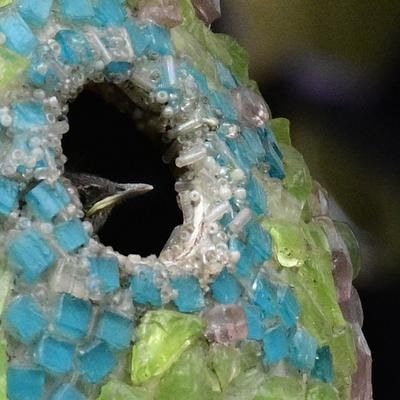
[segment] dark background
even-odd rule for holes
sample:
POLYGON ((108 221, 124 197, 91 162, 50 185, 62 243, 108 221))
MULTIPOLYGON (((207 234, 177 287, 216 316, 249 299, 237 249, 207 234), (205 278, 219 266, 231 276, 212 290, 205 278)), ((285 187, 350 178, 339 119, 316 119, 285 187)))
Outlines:
MULTIPOLYGON (((313 176, 327 188, 331 197, 331 212, 334 218, 349 221, 361 243, 364 269, 355 283, 362 299, 365 314, 364 331, 373 355, 374 400, 397 399, 397 362, 400 358, 397 327, 400 281, 400 148, 398 144, 398 125, 400 86, 400 1, 382 0, 378 2, 349 0, 319 2, 312 0, 222 0, 223 17, 214 25, 214 30, 234 36, 249 52, 251 77, 256 80, 275 117, 287 117, 291 122, 292 142, 304 156, 313 176)), ((71 130, 64 138, 63 147, 69 159, 67 166, 70 171, 87 171, 119 182, 138 182, 154 184, 154 191, 132 201, 116 210, 100 236, 102 241, 125 254, 133 253, 145 255, 160 252, 175 225, 181 223, 181 216, 176 204, 173 179, 167 167, 162 162, 156 146, 143 136, 131 134, 136 127, 129 116, 121 113, 89 87, 71 105, 69 116, 71 130)))

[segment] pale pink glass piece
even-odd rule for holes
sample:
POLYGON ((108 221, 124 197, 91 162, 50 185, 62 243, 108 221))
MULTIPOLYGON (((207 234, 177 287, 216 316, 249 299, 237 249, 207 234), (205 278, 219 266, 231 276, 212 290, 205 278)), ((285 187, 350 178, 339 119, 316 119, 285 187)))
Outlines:
POLYGON ((346 302, 350 298, 352 286, 353 273, 353 269, 349 252, 344 241, 336 229, 332 220, 328 217, 318 217, 317 220, 323 224, 324 228, 332 254, 332 259, 334 267, 333 272, 333 276, 337 293, 339 303, 346 302))
POLYGON ((195 7, 198 17, 203 20, 206 24, 210 24, 217 19, 221 17, 221 13, 220 0, 192 0, 193 6, 195 7))
POLYGON ((361 329, 360 325, 356 323, 352 325, 356 346, 357 352, 358 368, 356 373, 352 377, 352 400, 372 400, 372 361, 371 352, 361 329))
POLYGON ((313 217, 326 216, 328 215, 328 196, 326 191, 318 182, 314 182, 314 186, 311 194, 309 202, 310 206, 310 210, 313 217))
POLYGON ((340 304, 341 309, 344 317, 348 322, 353 324, 356 323, 362 327, 364 318, 361 301, 358 293, 354 285, 351 290, 351 294, 349 299, 341 303, 340 304))
POLYGON ((206 337, 211 341, 223 344, 230 344, 247 338, 248 330, 246 317, 243 308, 237 305, 216 305, 216 306, 208 310, 203 314, 208 324, 206 332, 206 337))
POLYGON ((178 1, 178 0, 143 0, 139 3, 138 18, 142 20, 149 20, 159 25, 166 26, 164 27, 172 28, 182 23, 182 16, 178 1))
POLYGON ((270 118, 270 114, 267 106, 263 98, 258 94, 247 88, 243 86, 242 87, 236 88, 231 91, 233 99, 234 104, 236 105, 237 109, 243 120, 251 126, 255 128, 260 127, 270 118))

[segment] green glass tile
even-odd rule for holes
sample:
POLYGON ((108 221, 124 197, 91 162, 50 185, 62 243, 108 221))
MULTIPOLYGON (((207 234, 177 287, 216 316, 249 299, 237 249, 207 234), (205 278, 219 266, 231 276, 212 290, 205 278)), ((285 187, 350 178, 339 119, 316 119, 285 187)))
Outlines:
POLYGON ((291 145, 290 130, 290 122, 288 119, 284 118, 275 118, 271 120, 268 123, 273 132, 276 139, 279 144, 291 145))
POLYGON ((313 182, 309 170, 302 156, 294 147, 283 144, 280 145, 284 157, 283 159, 286 176, 283 182, 284 186, 301 202, 304 204, 312 190, 313 182))
POLYGON ((162 375, 198 337, 202 335, 205 326, 203 320, 198 317, 167 310, 148 311, 143 318, 137 330, 138 342, 133 346, 132 353, 132 380, 134 384, 140 384, 156 376, 162 375))
POLYGON ((3 46, 0 46, 0 90, 10 86, 14 85, 18 76, 28 67, 29 61, 25 58, 18 55, 7 48, 3 46))

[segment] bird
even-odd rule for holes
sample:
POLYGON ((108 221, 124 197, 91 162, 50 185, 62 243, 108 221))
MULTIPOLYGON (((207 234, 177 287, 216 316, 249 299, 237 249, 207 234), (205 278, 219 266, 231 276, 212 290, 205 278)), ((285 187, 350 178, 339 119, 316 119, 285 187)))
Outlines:
POLYGON ((94 234, 98 233, 106 222, 115 206, 119 205, 123 202, 133 198, 147 193, 154 189, 152 185, 141 183, 120 183, 101 177, 87 173, 73 172, 66 172, 65 175, 77 189, 83 206, 83 210, 85 214, 85 218, 92 223, 94 234))

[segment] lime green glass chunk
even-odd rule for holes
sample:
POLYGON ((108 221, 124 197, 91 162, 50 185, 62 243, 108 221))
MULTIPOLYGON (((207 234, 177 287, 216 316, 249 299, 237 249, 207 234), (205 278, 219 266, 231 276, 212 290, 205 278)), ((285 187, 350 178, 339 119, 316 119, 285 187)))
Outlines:
POLYGON ((16 77, 22 73, 26 69, 29 64, 27 59, 16 54, 5 47, 0 45, 0 88, 4 88, 11 85, 15 83, 16 77))
POLYGON ((313 183, 309 170, 301 154, 294 148, 285 144, 281 144, 281 148, 282 150, 286 176, 283 183, 290 193, 294 195, 297 199, 303 203, 306 201, 312 189, 313 183))
POLYGON ((288 119, 284 118, 275 118, 269 121, 269 125, 273 132, 275 136, 275 137, 279 144, 290 145, 291 145, 290 130, 290 122, 288 119))
POLYGON ((355 373, 357 368, 357 358, 353 334, 350 325, 346 324, 344 328, 332 338, 329 344, 331 349, 336 379, 335 385, 339 391, 340 398, 347 398, 346 395, 351 389, 351 380, 348 378, 355 373))
POLYGON ((306 244, 303 233, 300 226, 284 222, 272 221, 265 219, 262 226, 269 231, 273 239, 273 245, 276 256, 280 264, 285 267, 297 267, 303 265, 304 262, 307 256, 307 251, 306 244))
MULTIPOLYGON (((183 16, 183 24, 171 30, 172 39, 179 52, 187 53, 186 44, 185 42, 182 47, 176 37, 178 36, 182 39, 195 38, 202 48, 202 54, 193 54, 194 58, 190 57, 192 62, 194 62, 199 69, 205 72, 201 67, 202 64, 206 64, 213 63, 211 55, 218 60, 230 68, 243 85, 248 85, 254 88, 254 82, 250 81, 248 74, 249 57, 247 51, 228 35, 212 33, 204 23, 197 18, 192 2, 189 0, 180 0, 181 11, 183 16), (204 59, 201 55, 205 52, 208 56, 208 59, 204 59)), ((207 74, 207 79, 211 76, 207 74)), ((215 76, 214 72, 211 77, 215 76)))
POLYGON ((353 268, 353 279, 355 279, 359 273, 361 268, 361 262, 362 264, 360 249, 358 242, 354 234, 349 225, 344 222, 334 221, 335 226, 337 230, 340 234, 344 241, 349 251, 352 264, 353 268))
POLYGON ((143 388, 133 387, 119 381, 112 380, 102 387, 101 393, 97 400, 152 400, 152 396, 147 390, 143 388))
POLYGON ((216 374, 219 381, 220 386, 222 390, 226 389, 232 381, 234 379, 240 374, 241 370, 241 362, 240 357, 241 355, 239 350, 231 346, 226 346, 217 344, 213 346, 212 345, 210 353, 211 353, 212 367, 216 374))
POLYGON ((187 57, 195 67, 207 76, 208 83, 217 86, 217 73, 215 64, 209 54, 198 40, 181 25, 171 29, 171 36, 174 46, 178 53, 187 57))
POLYGON ((134 384, 140 384, 153 377, 161 375, 180 357, 184 350, 188 348, 204 331, 205 325, 201 318, 168 310, 158 310, 156 311, 150 311, 145 314, 137 331, 138 341, 133 347, 132 352, 132 380, 134 384))
POLYGON ((305 400, 305 389, 301 379, 302 378, 273 376, 267 379, 260 389, 258 394, 255 396, 254 400, 305 400))
MULTIPOLYGON (((224 394, 224 400, 255 400, 255 396, 258 394, 260 387, 264 384, 266 377, 265 373, 259 368, 252 368, 240 374, 232 383, 228 388, 224 394)), ((259 400, 263 398, 261 397, 259 400)))
POLYGON ((315 381, 308 385, 306 400, 340 400, 338 393, 334 387, 328 384, 319 381, 315 381))
POLYGON ((11 4, 11 2, 12 4, 14 0, 0 0, 0 8, 4 7, 11 4))
POLYGON ((155 397, 155 400, 205 400, 222 400, 218 379, 209 366, 207 358, 207 345, 199 341, 183 353, 181 357, 170 369, 160 381, 158 392, 155 397))

